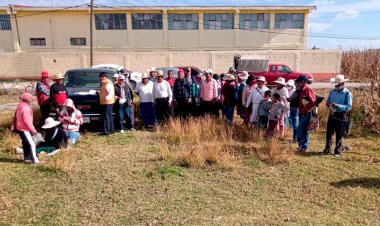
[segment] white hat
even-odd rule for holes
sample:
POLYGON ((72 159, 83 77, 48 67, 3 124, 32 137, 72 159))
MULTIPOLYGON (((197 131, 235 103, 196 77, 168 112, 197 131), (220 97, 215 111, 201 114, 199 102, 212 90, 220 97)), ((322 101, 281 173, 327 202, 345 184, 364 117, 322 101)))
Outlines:
POLYGON ((247 80, 249 76, 249 75, 247 71, 242 71, 240 75, 239 76, 240 79, 243 80, 247 80))
POLYGON ((264 76, 260 76, 255 80, 257 81, 261 81, 265 83, 266 83, 266 80, 264 76))
POLYGON ((212 69, 209 69, 205 71, 205 74, 213 74, 213 73, 212 69))
POLYGON ((165 73, 161 70, 157 70, 157 76, 163 76, 164 74, 165 73))
POLYGON ((338 75, 334 78, 332 78, 331 77, 330 82, 335 83, 343 83, 347 81, 349 81, 349 79, 345 79, 344 75, 339 74, 340 75, 338 75))
POLYGON ((226 80, 231 81, 236 80, 235 76, 231 74, 227 74, 226 76, 226 80))
POLYGON ((146 78, 150 78, 149 77, 147 73, 143 73, 142 75, 142 79, 146 78))
POLYGON ((122 74, 118 76, 118 79, 121 80, 125 80, 125 76, 122 74))
POLYGON ((291 79, 289 81, 288 79, 287 86, 291 86, 291 87, 295 88, 295 81, 291 79))
POLYGON ((47 117, 49 118, 46 118, 45 123, 41 128, 43 129, 47 129, 52 128, 60 124, 60 122, 59 121, 55 121, 52 117, 47 117))
POLYGON ((113 76, 113 78, 119 78, 119 74, 115 73, 113 76))
POLYGON ((284 78, 280 77, 275 81, 273 82, 279 84, 286 86, 286 82, 284 78))

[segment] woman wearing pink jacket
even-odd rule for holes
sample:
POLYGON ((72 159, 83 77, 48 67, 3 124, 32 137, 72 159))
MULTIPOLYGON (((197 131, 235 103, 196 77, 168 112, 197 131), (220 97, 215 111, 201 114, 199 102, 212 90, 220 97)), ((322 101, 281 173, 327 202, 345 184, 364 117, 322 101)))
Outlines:
POLYGON ((36 130, 33 124, 33 112, 30 103, 32 102, 33 96, 29 93, 24 93, 20 98, 20 102, 17 106, 16 110, 14 123, 14 127, 16 131, 19 135, 22 141, 24 157, 24 162, 27 163, 40 163, 40 162, 36 154, 36 146, 33 140, 32 135, 36 134, 36 130))

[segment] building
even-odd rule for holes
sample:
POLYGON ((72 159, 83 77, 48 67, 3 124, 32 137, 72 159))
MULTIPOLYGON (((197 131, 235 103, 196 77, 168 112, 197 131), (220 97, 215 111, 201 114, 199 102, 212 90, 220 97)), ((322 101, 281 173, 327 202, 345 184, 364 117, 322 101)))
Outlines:
MULTIPOLYGON (((286 7, 96 7, 94 11, 94 48, 101 49, 149 50, 155 49, 164 50, 228 50, 269 49, 306 49, 307 41, 308 15, 316 7, 310 6, 288 6, 286 7)), ((59 8, 50 8, 13 6, 0 8, 0 32, 1 36, 0 51, 54 51, 89 47, 90 29, 90 15, 88 7, 78 7, 65 9, 59 8)))
MULTIPOLYGON (((95 54, 94 63, 117 63, 138 71, 142 71, 149 67, 156 66, 194 65, 202 69, 211 68, 218 72, 225 72, 232 63, 232 58, 236 53, 252 55, 264 55, 273 61, 287 63, 296 70, 301 69, 311 71, 308 67, 313 67, 319 73, 337 72, 337 64, 340 68, 340 55, 335 51, 319 52, 319 56, 314 54, 318 51, 311 52, 307 49, 308 15, 317 8, 313 6, 299 6, 199 7, 109 7, 96 5, 94 9, 93 38, 93 43, 95 54), (323 61, 327 59, 333 69, 316 66, 310 59, 319 59, 323 61)), ((37 73, 41 70, 64 71, 73 67, 89 67, 90 29, 90 9, 86 6, 59 8, 15 6, 5 6, 0 8, 0 58, 9 64, 0 66, 0 77, 8 77, 12 73, 24 76, 37 73), (20 72, 10 72, 6 70, 16 66, 20 72)))

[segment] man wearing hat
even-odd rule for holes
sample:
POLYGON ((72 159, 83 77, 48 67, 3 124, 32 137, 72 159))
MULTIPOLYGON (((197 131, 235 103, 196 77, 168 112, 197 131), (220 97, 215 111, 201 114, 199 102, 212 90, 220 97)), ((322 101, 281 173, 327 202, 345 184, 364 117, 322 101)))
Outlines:
POLYGON ((297 151, 302 153, 307 151, 308 147, 309 141, 309 136, 310 122, 312 111, 316 104, 316 97, 314 92, 312 88, 308 84, 309 81, 305 75, 300 75, 295 81, 297 89, 301 91, 298 98, 299 102, 299 124, 297 128, 297 137, 298 147, 297 151))
POLYGON ((106 72, 100 72, 99 77, 101 84, 99 91, 99 100, 101 108, 102 113, 103 129, 102 135, 108 135, 114 133, 113 107, 113 106, 115 102, 115 91, 113 83, 108 79, 107 74, 106 72))
POLYGON ((243 104, 242 97, 243 92, 247 85, 246 82, 247 78, 248 80, 249 75, 247 71, 242 71, 239 75, 240 80, 241 80, 238 91, 238 97, 237 114, 244 120, 246 116, 245 106, 244 108, 243 104))
POLYGON ((191 103, 190 101, 187 105, 187 109, 188 108, 190 114, 193 116, 197 115, 196 114, 196 100, 198 92, 197 85, 197 84, 194 77, 192 76, 191 71, 191 67, 190 69, 189 67, 185 69, 185 79, 189 84, 191 89, 190 90, 191 103))
POLYGON ((329 110, 329 116, 327 124, 326 139, 326 145, 324 151, 325 154, 330 154, 332 151, 332 138, 335 132, 336 146, 334 150, 334 157, 340 157, 343 145, 343 141, 344 129, 345 122, 346 124, 349 119, 349 113, 352 108, 352 101, 353 97, 350 91, 345 87, 345 83, 349 79, 345 79, 344 75, 337 75, 336 77, 331 79, 330 81, 335 84, 335 88, 329 92, 329 95, 326 104, 329 110))
POLYGON ((218 85, 216 80, 212 78, 212 73, 206 73, 206 79, 203 81, 201 81, 201 86, 200 90, 201 90, 200 96, 202 112, 203 115, 208 114, 215 114, 216 102, 216 100, 218 96, 218 85))
POLYGON ((66 88, 63 83, 64 78, 66 78, 61 74, 63 73, 56 73, 58 74, 54 74, 52 79, 53 79, 55 83, 50 87, 50 102, 51 102, 53 107, 55 108, 57 113, 59 113, 60 109, 65 101, 68 97, 66 88))
POLYGON ((222 97, 224 109, 224 113, 226 116, 227 122, 229 125, 232 124, 234 113, 235 108, 237 104, 238 98, 238 89, 235 76, 231 74, 227 74, 226 81, 225 85, 222 88, 222 97))
POLYGON ((123 68, 119 73, 125 76, 125 83, 129 86, 131 98, 132 99, 132 103, 130 107, 129 106, 130 120, 131 118, 130 124, 131 122, 130 126, 128 123, 129 123, 127 120, 127 128, 133 128, 130 130, 134 131, 135 130, 134 127, 135 122, 134 111, 134 106, 133 101, 134 95, 134 91, 133 87, 130 82, 130 72, 127 70, 123 68))
POLYGON ((256 80, 257 85, 250 93, 246 102, 246 107, 248 108, 251 104, 252 102, 252 111, 250 121, 258 130, 259 126, 259 120, 258 122, 259 117, 258 113, 259 107, 260 102, 264 99, 265 92, 269 90, 265 85, 266 81, 265 77, 261 76, 259 76, 256 80))
POLYGON ((115 84, 115 106, 116 120, 119 124, 120 133, 125 133, 124 126, 124 117, 126 120, 126 126, 128 130, 133 130, 132 124, 131 121, 130 108, 132 105, 132 100, 130 88, 127 84, 125 80, 126 80, 125 76, 123 74, 119 75, 119 76, 117 84, 115 84))
POLYGON ((287 99, 289 96, 288 90, 286 86, 286 82, 284 78, 280 77, 274 82, 276 85, 276 87, 272 90, 272 94, 278 93, 280 96, 280 101, 283 105, 285 108, 285 111, 282 112, 282 113, 279 118, 278 123, 277 129, 280 131, 280 138, 282 138, 284 137, 285 127, 285 113, 289 108, 287 99))
POLYGON ((136 87, 136 91, 139 96, 140 102, 140 107, 141 119, 143 124, 146 129, 150 126, 155 126, 156 124, 156 115, 154 106, 153 87, 153 82, 149 80, 150 76, 148 76, 145 72, 142 76, 142 81, 137 84, 136 87))
POLYGON ((49 117, 50 109, 51 109, 50 100, 50 94, 49 75, 47 71, 43 71, 41 75, 40 81, 37 82, 36 88, 36 92, 38 104, 40 108, 41 116, 42 114, 42 119, 43 121, 47 118, 49 117))
POLYGON ((153 96, 155 103, 156 117, 159 123, 164 123, 169 117, 169 106, 171 105, 172 99, 172 91, 169 82, 163 79, 163 73, 162 69, 157 71, 156 82, 154 83, 153 90, 153 96))
POLYGON ((289 110, 288 117, 290 128, 294 129, 293 130, 293 142, 296 142, 297 126, 298 128, 299 120, 299 101, 298 97, 300 92, 301 91, 296 89, 295 82, 294 80, 288 80, 287 85, 287 86, 289 93, 289 98, 287 98, 287 100, 289 103, 289 110))
POLYGON ((189 115, 189 111, 187 107, 190 102, 191 104, 191 87, 187 79, 186 80, 184 76, 184 72, 181 68, 178 72, 178 77, 175 81, 173 88, 173 102, 175 102, 175 115, 178 117, 185 118, 189 115))
POLYGON ((118 82, 119 74, 115 73, 112 78, 113 79, 113 83, 115 86, 118 82))

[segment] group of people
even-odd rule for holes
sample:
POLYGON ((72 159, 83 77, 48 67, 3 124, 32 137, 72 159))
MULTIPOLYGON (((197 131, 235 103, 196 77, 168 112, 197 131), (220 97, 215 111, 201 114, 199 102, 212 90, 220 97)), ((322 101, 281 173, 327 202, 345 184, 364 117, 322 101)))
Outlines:
MULTIPOLYGON (((105 72, 99 73, 100 87, 98 94, 102 113, 103 128, 102 135, 109 135, 115 132, 113 113, 120 133, 125 133, 125 129, 134 132, 134 94, 139 97, 140 118, 144 128, 153 128, 158 124, 164 124, 171 118, 177 117, 181 119, 206 116, 219 117, 221 113, 229 126, 234 120, 235 109, 247 127, 265 131, 265 139, 276 135, 283 139, 287 121, 293 132, 293 141, 298 143, 298 152, 306 152, 308 148, 311 117, 316 113, 316 108, 319 101, 313 90, 309 85, 310 81, 303 74, 295 80, 290 80, 286 82, 284 78, 278 78, 273 89, 267 88, 265 76, 256 77, 246 72, 217 75, 210 69, 195 76, 191 76, 191 68, 178 70, 178 77, 174 78, 173 71, 168 71, 166 77, 161 70, 151 70, 149 74, 143 73, 141 82, 133 89, 129 82, 129 74, 127 70, 123 70, 110 80, 105 72)), ((46 141, 41 144, 42 150, 52 147, 51 150, 58 149, 58 146, 73 144, 79 139, 79 128, 83 123, 81 112, 75 106, 72 100, 68 98, 62 75, 58 74, 53 77, 54 84, 49 87, 47 72, 43 72, 40 80, 37 85, 37 97, 41 112, 45 122, 43 129, 47 129, 46 141), (49 117, 51 106, 58 113, 57 121, 49 117)), ((352 106, 352 95, 344 85, 347 80, 342 74, 330 80, 336 84, 333 90, 329 94, 326 103, 330 113, 327 126, 325 154, 332 153, 332 137, 335 132, 336 146, 334 156, 339 157, 342 150, 342 140, 348 116, 352 106)), ((23 142, 24 161, 38 163, 37 152, 31 136, 36 133, 33 123, 33 115, 30 105, 32 98, 30 94, 24 93, 15 113, 15 128, 23 142)))

